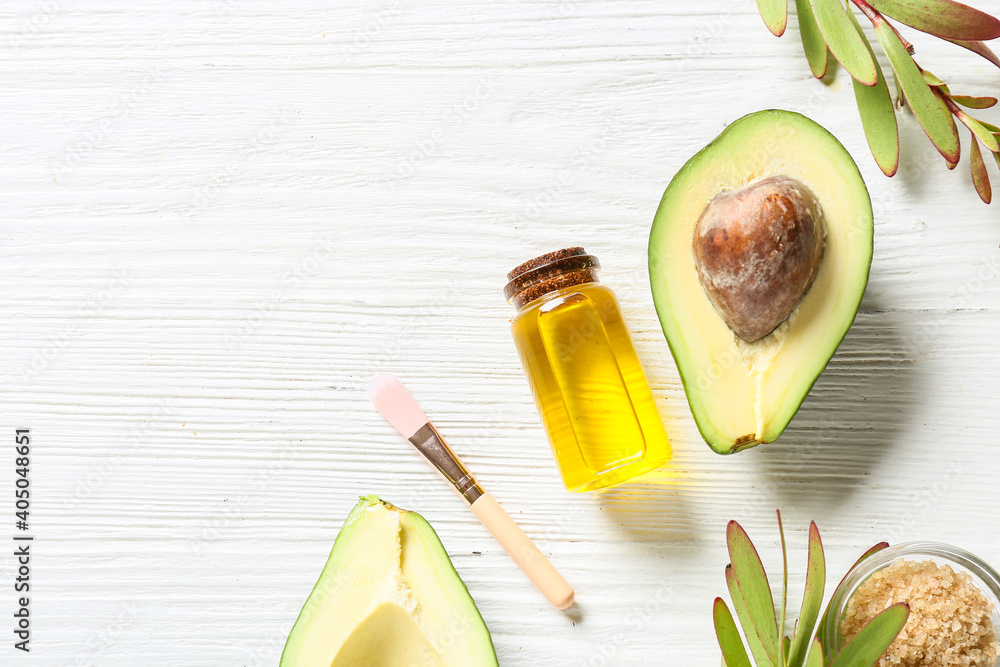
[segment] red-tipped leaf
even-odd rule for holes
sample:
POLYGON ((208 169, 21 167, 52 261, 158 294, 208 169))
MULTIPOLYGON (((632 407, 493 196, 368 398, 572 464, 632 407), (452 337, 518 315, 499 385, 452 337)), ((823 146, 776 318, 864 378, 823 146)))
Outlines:
POLYGON ((814 639, 812 645, 805 667, 823 667, 824 663, 824 656, 822 646, 819 639, 814 639))
POLYGON ((724 664, 728 667, 752 667, 739 633, 729 609, 721 598, 716 598, 713 607, 713 617, 717 637, 723 656, 724 664))
POLYGON ((971 140, 970 161, 972 177, 977 192, 982 200, 988 205, 991 201, 992 195, 991 186, 985 162, 984 162, 976 135, 973 132, 971 140))
POLYGON ((949 39, 950 42, 967 49, 983 57, 998 67, 1000 67, 1000 58, 984 43, 980 41, 953 40, 949 39))
POLYGON ((966 125, 985 147, 992 152, 1000 152, 1000 144, 990 128, 985 124, 969 116, 965 112, 958 110, 956 114, 962 123, 966 125))
POLYGON ((732 572, 739 590, 746 603, 751 625, 759 636, 764 650, 773 665, 779 665, 778 646, 779 637, 773 599, 765 571, 756 549, 744 529, 734 520, 727 525, 727 542, 732 568, 732 572))
POLYGON ((890 25, 883 19, 875 22, 874 26, 878 38, 890 61, 897 81, 901 87, 911 109, 927 136, 942 155, 950 162, 957 162, 960 155, 960 144, 955 124, 950 111, 942 98, 927 85, 920 70, 890 25))
MULTIPOLYGON (((894 104, 883 72, 876 59, 876 66, 879 80, 875 86, 865 86, 853 79, 852 82, 859 113, 870 150, 877 164, 886 176, 893 177, 897 171, 899 163, 899 145, 898 128, 894 104)), ((851 14, 856 30, 861 33, 861 27, 856 18, 851 14)), ((872 49, 868 46, 869 52, 874 56, 872 49)))
POLYGON ((928 85, 932 87, 946 87, 945 82, 929 71, 924 69, 920 71, 925 82, 928 85))
POLYGON ((885 652, 901 631, 908 617, 909 609, 905 603, 897 603, 880 612, 867 624, 844 646, 831 663, 831 667, 860 667, 874 664, 885 652))
POLYGON ((824 39, 833 55, 855 79, 865 85, 872 86, 878 82, 877 71, 865 38, 857 33, 848 14, 851 10, 845 7, 840 0, 810 0, 815 19, 824 39))
POLYGON ((815 522, 811 522, 809 532, 809 544, 806 583, 799 617, 788 660, 789 665, 799 665, 803 663, 811 646, 816 624, 822 605, 826 576, 826 567, 821 538, 815 522))
MULTIPOLYGON (((780 509, 775 512, 776 514, 779 531, 782 554, 783 571, 781 604, 778 622, 779 634, 783 635, 786 620, 787 604, 788 580, 788 573, 787 550, 780 509)), ((787 656, 789 655, 790 643, 789 638, 783 636, 780 648, 780 659, 783 664, 787 664, 787 656)))
POLYGON ((810 67, 811 71, 816 78, 822 79, 828 70, 829 56, 829 50, 817 23, 809 0, 795 0, 799 26, 799 30, 804 52, 810 67))
POLYGON ((750 651, 759 667, 780 667, 780 662, 773 662, 769 652, 765 649, 759 633, 755 628, 745 598, 740 590, 731 565, 728 565, 725 571, 726 583, 732 599, 736 615, 740 622, 746 636, 750 651))
MULTIPOLYGON (((855 561, 854 565, 850 568, 849 572, 853 570, 865 560, 876 553, 884 549, 890 547, 888 543, 883 541, 871 547, 855 561)), ((823 637, 827 636, 826 628, 828 624, 831 610, 830 606, 831 600, 824 612, 816 634, 823 637)), ((841 580, 837 587, 839 588, 847 578, 846 574, 841 580)))
POLYGON ((783 35, 787 26, 787 18, 788 0, 756 0, 759 12, 765 24, 771 33, 779 37, 783 35))
POLYGON ((990 40, 1000 37, 1000 20, 984 12, 952 0, 868 0, 869 4, 883 14, 921 31, 946 39, 971 41, 990 40))
POLYGON ((973 109, 985 109, 993 107, 998 103, 998 99, 993 97, 982 97, 958 95, 950 95, 951 99, 958 104, 973 109))

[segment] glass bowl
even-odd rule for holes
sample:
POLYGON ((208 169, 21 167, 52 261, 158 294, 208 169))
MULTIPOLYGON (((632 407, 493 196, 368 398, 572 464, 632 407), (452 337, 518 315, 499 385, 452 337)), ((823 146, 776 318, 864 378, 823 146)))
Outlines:
MULTIPOLYGON (((830 618, 823 641, 825 654, 836 655, 845 642, 841 632, 841 627, 850 599, 864 582, 874 573, 884 569, 901 559, 912 561, 931 561, 939 565, 950 565, 954 571, 969 573, 973 582, 992 605, 992 621, 995 630, 1000 634, 1000 574, 980 558, 962 549, 947 544, 934 542, 908 542, 886 548, 872 555, 851 569, 843 581, 836 589, 830 603, 830 618)), ((990 667, 1000 667, 999 659, 990 667)))

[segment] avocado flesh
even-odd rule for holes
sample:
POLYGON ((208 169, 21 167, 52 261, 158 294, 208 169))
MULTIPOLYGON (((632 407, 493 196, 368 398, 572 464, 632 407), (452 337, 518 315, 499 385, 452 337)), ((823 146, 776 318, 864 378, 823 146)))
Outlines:
POLYGON ((853 322, 866 287, 872 255, 873 221, 870 197, 855 162, 832 134, 805 117, 788 111, 768 110, 740 118, 685 164, 668 185, 654 219, 649 242, 649 270, 654 303, 699 430, 713 450, 725 454, 775 440, 786 427, 853 322), (699 281, 692 245, 695 225, 714 196, 778 174, 798 180, 814 193, 825 218, 825 250, 813 283, 786 320, 771 333, 751 344, 739 338, 719 315, 699 281))
POLYGON ((473 601, 432 527, 418 514, 397 508, 373 496, 363 496, 350 514, 336 540, 326 566, 291 631, 279 667, 396 667, 403 665, 418 667, 495 667, 497 663, 491 637, 473 601))

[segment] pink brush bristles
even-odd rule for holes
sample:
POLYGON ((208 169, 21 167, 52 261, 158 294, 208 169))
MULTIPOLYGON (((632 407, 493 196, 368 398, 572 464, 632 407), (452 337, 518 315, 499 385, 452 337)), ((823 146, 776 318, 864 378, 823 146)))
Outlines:
POLYGON ((399 379, 389 373, 377 373, 369 386, 368 394, 370 399, 377 409, 404 438, 408 439, 425 424, 429 422, 426 415, 406 388, 399 379))

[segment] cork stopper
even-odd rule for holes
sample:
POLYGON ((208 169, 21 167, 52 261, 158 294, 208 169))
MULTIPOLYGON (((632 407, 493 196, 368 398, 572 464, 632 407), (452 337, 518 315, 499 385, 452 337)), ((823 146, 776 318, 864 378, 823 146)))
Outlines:
POLYGON ((597 272, 601 267, 595 255, 590 255, 581 247, 571 247, 541 255, 519 265, 507 275, 509 281, 504 289, 505 297, 519 310, 527 304, 553 291, 589 282, 598 282, 597 272))

